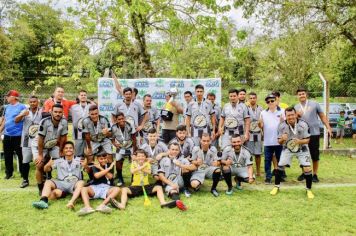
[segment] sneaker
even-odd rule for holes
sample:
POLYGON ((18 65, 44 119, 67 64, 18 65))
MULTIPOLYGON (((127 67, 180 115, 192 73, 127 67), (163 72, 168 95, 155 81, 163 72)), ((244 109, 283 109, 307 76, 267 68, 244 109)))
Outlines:
POLYGON ((241 183, 242 182, 237 182, 235 188, 238 190, 243 190, 241 183))
POLYGON ((109 207, 105 205, 99 205, 96 209, 96 211, 98 211, 102 213, 109 214, 112 212, 112 209, 109 207))
POLYGON ((225 195, 232 195, 233 194, 233 190, 232 189, 228 189, 225 193, 227 194, 225 195))
POLYGON ((32 206, 38 209, 47 209, 48 207, 48 203, 44 202, 46 201, 41 200, 40 201, 34 202, 33 201, 32 206))
POLYGON ((122 179, 118 179, 117 186, 120 187, 124 185, 124 181, 122 179))
POLYGON ((20 188, 25 188, 29 186, 29 182, 27 180, 23 180, 22 185, 21 183, 20 188))
POLYGON ((302 181, 305 180, 305 177, 303 172, 297 179, 298 181, 302 181))
POLYGON ((211 192, 214 197, 218 197, 219 195, 219 194, 216 189, 212 189, 214 190, 211 190, 211 192))
POLYGON ((191 194, 189 190, 184 190, 184 195, 188 198, 192 197, 191 196, 191 194))
POLYGON ((276 194, 279 192, 279 188, 278 187, 274 187, 270 193, 272 196, 278 195, 276 194))
POLYGON ((313 199, 314 197, 314 195, 310 189, 307 189, 306 191, 308 199, 313 199))
POLYGON ((85 207, 81 209, 77 212, 78 216, 82 216, 90 214, 96 211, 92 208, 85 208, 85 207))
POLYGON ((266 185, 268 185, 272 184, 272 180, 270 179, 265 179, 265 181, 264 181, 266 185))
POLYGON ((318 176, 317 175, 313 175, 312 180, 312 182, 317 183, 319 182, 318 176))
POLYGON ((110 203, 112 207, 117 209, 121 209, 120 206, 119 202, 115 199, 111 198, 110 199, 110 203))
POLYGON ((13 175, 7 175, 3 178, 6 180, 12 179, 13 177, 13 175))
POLYGON ((185 205, 181 200, 177 200, 176 203, 177 208, 181 210, 182 211, 186 211, 188 209, 185 205))

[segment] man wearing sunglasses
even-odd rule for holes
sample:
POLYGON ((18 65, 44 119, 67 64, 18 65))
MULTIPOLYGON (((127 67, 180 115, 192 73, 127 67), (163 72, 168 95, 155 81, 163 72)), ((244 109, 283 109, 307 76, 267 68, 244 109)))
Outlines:
POLYGON ((271 170, 271 164, 273 161, 274 173, 277 169, 277 164, 280 158, 282 150, 282 146, 278 142, 277 134, 278 128, 280 122, 285 120, 284 109, 277 106, 276 99, 275 95, 270 94, 265 98, 268 108, 261 112, 261 116, 259 122, 259 126, 263 131, 264 137, 264 141, 265 171, 265 184, 271 184, 272 175, 271 170))

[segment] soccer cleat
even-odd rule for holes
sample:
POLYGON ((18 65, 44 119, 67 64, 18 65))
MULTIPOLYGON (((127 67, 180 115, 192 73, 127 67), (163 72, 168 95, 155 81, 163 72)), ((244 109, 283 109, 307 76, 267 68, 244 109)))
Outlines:
POLYGON ((181 200, 177 200, 176 203, 177 208, 181 210, 182 211, 186 211, 188 209, 181 200))
POLYGON ((120 187, 124 185, 124 181, 122 179, 118 179, 117 185, 116 186, 120 187))
POLYGON ((105 205, 99 205, 96 209, 96 211, 107 214, 110 214, 112 211, 113 210, 109 207, 105 205))
POLYGON ((270 193, 272 196, 278 195, 276 194, 279 192, 279 188, 278 187, 274 187, 270 193))
POLYGON ((305 178, 304 173, 303 173, 296 179, 299 181, 303 181, 305 178))
POLYGON ((318 176, 317 175, 313 175, 312 180, 312 182, 317 183, 319 182, 318 176))
POLYGON ((48 207, 48 203, 44 202, 46 201, 41 200, 40 201, 34 202, 33 201, 32 206, 38 209, 47 209, 48 207))
POLYGON ((212 189, 214 190, 211 190, 211 192, 214 197, 218 197, 219 195, 219 194, 216 189, 212 189))
POLYGON ((191 195, 190 191, 186 189, 185 191, 184 189, 184 195, 188 198, 192 197, 191 196, 191 195))
POLYGON ((29 186, 29 182, 27 180, 23 180, 23 181, 20 186, 20 188, 25 188, 29 186))
POLYGON ((13 175, 7 175, 3 178, 6 180, 12 179, 13 177, 13 175))
POLYGON ((313 199, 314 197, 314 195, 310 189, 307 189, 306 191, 308 199, 313 199))
POLYGON ((78 216, 82 216, 90 214, 96 211, 92 208, 85 208, 85 207, 81 209, 77 212, 78 216))
POLYGON ((233 190, 232 189, 228 189, 225 193, 227 194, 225 195, 232 195, 233 194, 233 190))

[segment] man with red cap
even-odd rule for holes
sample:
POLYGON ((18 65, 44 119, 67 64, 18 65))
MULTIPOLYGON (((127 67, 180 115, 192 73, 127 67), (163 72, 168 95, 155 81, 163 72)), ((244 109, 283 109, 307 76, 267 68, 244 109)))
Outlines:
POLYGON ((21 139, 23 124, 22 115, 27 109, 25 105, 19 102, 20 93, 15 90, 10 90, 6 95, 6 97, 8 104, 5 108, 4 113, 4 127, 3 125, 4 132, 3 147, 4 151, 5 163, 5 170, 6 174, 5 179, 9 179, 13 177, 13 170, 14 172, 13 163, 13 155, 15 151, 18 157, 18 161, 20 166, 20 171, 22 174, 22 160, 21 139))

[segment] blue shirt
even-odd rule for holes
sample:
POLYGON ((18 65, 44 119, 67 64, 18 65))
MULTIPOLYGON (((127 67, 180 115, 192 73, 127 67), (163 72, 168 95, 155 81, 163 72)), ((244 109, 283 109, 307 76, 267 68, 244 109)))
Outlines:
POLYGON ((355 116, 352 120, 352 130, 356 130, 356 118, 355 116))
POLYGON ((25 105, 20 103, 16 103, 18 104, 12 105, 10 104, 6 106, 5 111, 5 120, 4 131, 4 135, 11 136, 21 136, 23 127, 23 121, 22 119, 19 123, 15 123, 15 117, 19 115, 24 109, 27 109, 25 105))

